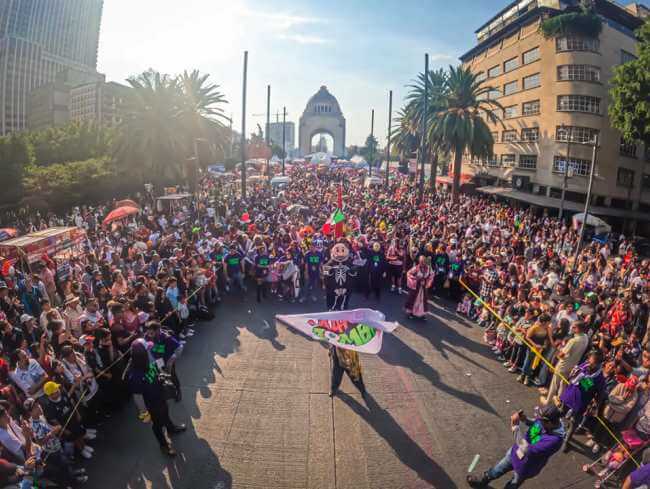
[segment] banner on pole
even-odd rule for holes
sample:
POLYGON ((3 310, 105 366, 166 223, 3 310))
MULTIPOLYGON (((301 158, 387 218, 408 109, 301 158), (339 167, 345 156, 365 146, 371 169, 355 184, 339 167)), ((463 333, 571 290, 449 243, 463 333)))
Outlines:
POLYGON ((381 349, 384 333, 389 333, 395 330, 398 324, 386 321, 383 313, 370 309, 355 309, 346 311, 336 311, 290 315, 277 315, 276 319, 318 341, 326 342, 340 348, 348 349, 364 353, 377 354, 381 349))

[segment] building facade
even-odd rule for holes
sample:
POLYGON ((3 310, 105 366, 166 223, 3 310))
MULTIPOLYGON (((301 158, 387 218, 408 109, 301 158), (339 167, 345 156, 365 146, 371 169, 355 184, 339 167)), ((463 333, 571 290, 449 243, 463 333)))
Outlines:
POLYGON ((477 31, 477 45, 461 57, 463 64, 479 75, 486 85, 495 88, 486 96, 495 99, 504 107, 501 124, 490 124, 495 142, 493 158, 484 161, 464 159, 464 172, 475 174, 475 179, 496 189, 509 187, 517 193, 517 199, 556 208, 564 190, 569 209, 585 202, 593 152, 592 140, 598 138, 592 205, 602 214, 626 218, 650 211, 650 148, 623 143, 618 132, 611 127, 608 119, 609 83, 615 67, 636 57, 636 41, 633 31, 641 25, 648 11, 644 6, 634 5, 624 8, 609 0, 595 1, 596 10, 604 26, 598 39, 573 35, 546 39, 540 32, 540 24, 545 19, 577 6, 577 0, 518 0, 507 7, 477 31))
POLYGON ((124 111, 125 102, 129 88, 120 84, 113 82, 107 82, 99 81, 99 82, 84 84, 71 88, 69 94, 69 116, 71 121, 82 122, 86 121, 94 122, 103 127, 115 127, 121 122, 124 111))
MULTIPOLYGON (((285 140, 286 153, 291 153, 295 148, 295 122, 287 122, 284 124, 285 140)), ((282 147, 283 127, 283 123, 281 122, 269 123, 269 138, 272 143, 282 147)))
POLYGON ((31 94, 34 89, 55 82, 58 73, 70 69, 91 74, 96 71, 100 24, 103 5, 103 0, 3 0, 0 4, 0 135, 26 129, 31 94))

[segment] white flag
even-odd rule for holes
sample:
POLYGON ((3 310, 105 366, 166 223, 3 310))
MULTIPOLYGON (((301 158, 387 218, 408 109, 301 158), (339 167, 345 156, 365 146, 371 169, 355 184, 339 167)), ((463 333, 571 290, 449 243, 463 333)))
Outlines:
POLYGON ((370 309, 355 309, 344 311, 334 311, 293 315, 277 315, 276 319, 319 341, 327 342, 341 348, 353 350, 364 353, 377 354, 381 349, 383 334, 392 332, 399 325, 395 322, 387 322, 383 313, 370 309))

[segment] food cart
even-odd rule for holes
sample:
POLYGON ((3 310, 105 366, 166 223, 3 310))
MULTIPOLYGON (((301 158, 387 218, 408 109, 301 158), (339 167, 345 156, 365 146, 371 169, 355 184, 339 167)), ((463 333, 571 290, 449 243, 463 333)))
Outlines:
POLYGON ((41 260, 44 255, 57 262, 57 265, 67 264, 69 259, 76 256, 80 256, 85 253, 84 246, 86 239, 86 232, 82 228, 74 227, 54 227, 35 232, 5 241, 0 243, 0 255, 14 267, 29 271, 33 264, 41 260))

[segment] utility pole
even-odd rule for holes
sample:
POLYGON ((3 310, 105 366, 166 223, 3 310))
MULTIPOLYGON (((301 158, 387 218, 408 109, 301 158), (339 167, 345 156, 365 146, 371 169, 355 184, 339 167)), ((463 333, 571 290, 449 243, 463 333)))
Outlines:
MULTIPOLYGON (((265 138, 267 149, 271 150, 270 149, 270 134, 269 136, 270 128, 270 105, 271 89, 271 85, 267 85, 267 104, 266 121, 265 138)), ((270 157, 267 157, 267 172, 268 184, 270 185, 271 172, 270 171, 270 157)))
POLYGON ((388 132, 386 150, 386 175, 385 182, 387 188, 389 184, 390 157, 391 132, 392 112, 392 103, 393 93, 391 89, 389 92, 389 99, 388 122, 388 132))
MULTIPOLYGON (((372 145, 374 142, 374 118, 375 112, 373 108, 371 111, 371 126, 370 141, 372 145)), ((368 155, 371 161, 368 162, 369 168, 369 177, 372 177, 372 169, 373 161, 375 156, 375 152, 374 147, 372 153, 368 155)))
POLYGON ((563 183, 561 197, 561 201, 559 211, 559 220, 562 221, 563 219, 568 178, 569 167, 570 161, 570 152, 572 136, 572 128, 568 128, 564 123, 561 126, 562 133, 566 136, 567 140, 567 153, 565 161, 563 176, 563 183))
POLYGON ((282 135, 282 148, 283 152, 282 157, 282 176, 285 176, 285 171, 286 149, 286 105, 283 109, 282 135))
POLYGON ((246 200, 246 126, 246 105, 247 83, 248 50, 244 52, 243 77, 242 109, 242 123, 241 146, 241 151, 242 167, 241 172, 242 200, 246 200))
POLYGON ((424 90, 424 105, 422 110, 421 131, 421 138, 419 154, 420 164, 419 192, 418 201, 420 203, 424 200, 424 178, 425 162, 426 142, 427 124, 428 116, 427 112, 428 106, 428 100, 429 78, 428 74, 429 70, 429 54, 425 53, 425 64, 424 77, 425 81, 424 90))
POLYGON ((572 268, 572 272, 576 267, 578 258, 582 244, 584 240, 586 225, 585 225, 587 218, 590 205, 596 162, 598 143, 598 135, 595 135, 593 146, 592 158, 590 172, 588 187, 585 205, 583 218, 581 226, 579 240, 576 248, 572 268))

